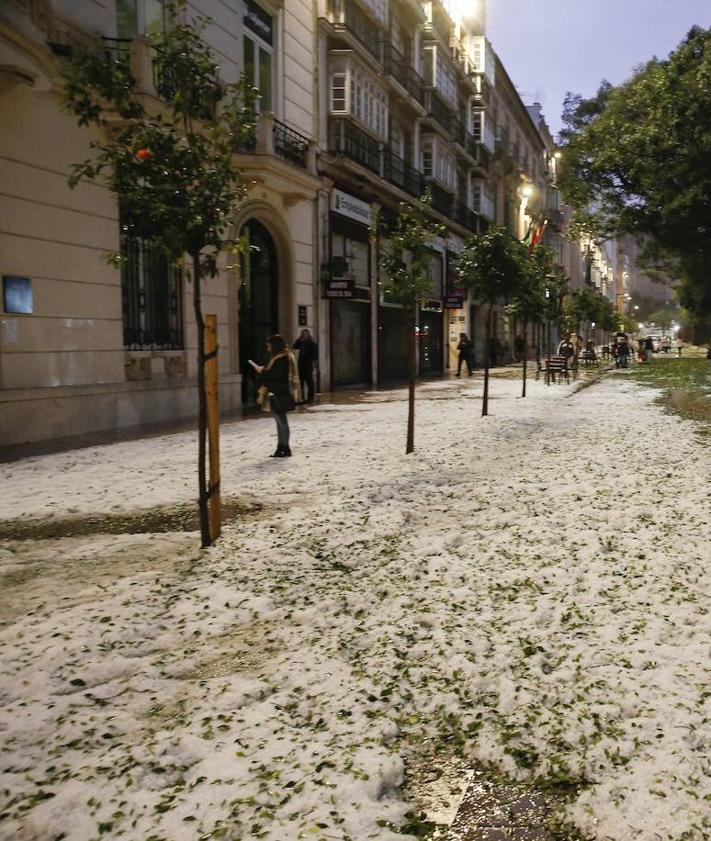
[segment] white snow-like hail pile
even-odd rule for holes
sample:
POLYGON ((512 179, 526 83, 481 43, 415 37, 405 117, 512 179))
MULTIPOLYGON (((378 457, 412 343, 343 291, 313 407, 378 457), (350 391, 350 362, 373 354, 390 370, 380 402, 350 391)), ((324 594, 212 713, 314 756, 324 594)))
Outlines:
MULTIPOLYGON (((518 383, 494 380, 490 418, 480 419, 479 386, 438 383, 421 388, 415 454, 405 458, 403 394, 378 395, 363 403, 321 406, 292 418, 292 460, 269 460, 274 434, 269 417, 225 426, 222 437, 223 494, 261 503, 262 510, 229 524, 218 546, 200 553, 194 534, 91 536, 3 543, 0 568, 13 596, 0 630, 0 839, 18 841, 265 839, 269 841, 399 839, 412 806, 402 788, 408 758, 455 750, 517 778, 583 784, 567 815, 583 837, 620 840, 711 839, 711 568, 708 447, 696 438, 693 424, 662 413, 647 392, 618 377, 568 398, 569 388, 532 383, 527 400, 516 399, 518 383)), ((115 512, 191 500, 194 482, 194 435, 180 434, 4 464, 0 517, 54 517, 115 512)))

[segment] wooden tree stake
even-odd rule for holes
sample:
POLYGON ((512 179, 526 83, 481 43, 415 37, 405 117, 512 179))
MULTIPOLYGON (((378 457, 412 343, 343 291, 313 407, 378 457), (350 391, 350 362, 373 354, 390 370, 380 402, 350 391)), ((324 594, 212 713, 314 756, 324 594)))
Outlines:
POLYGON ((208 508, 210 541, 214 542, 221 535, 221 501, 220 478, 219 437, 218 387, 217 338, 217 315, 205 315, 206 390, 209 452, 209 487, 208 508))

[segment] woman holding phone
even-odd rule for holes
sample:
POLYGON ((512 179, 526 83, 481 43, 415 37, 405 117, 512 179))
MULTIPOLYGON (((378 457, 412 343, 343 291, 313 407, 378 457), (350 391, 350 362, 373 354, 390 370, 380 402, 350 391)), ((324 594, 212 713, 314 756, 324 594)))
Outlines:
POLYGON ((277 448, 272 457, 288 457, 292 455, 289 444, 290 434, 287 413, 295 408, 295 402, 292 393, 292 381, 296 367, 294 357, 287 348, 284 338, 276 333, 267 340, 267 351, 270 359, 265 366, 260 366, 249 360, 259 374, 260 390, 265 396, 276 423, 277 431, 277 448))

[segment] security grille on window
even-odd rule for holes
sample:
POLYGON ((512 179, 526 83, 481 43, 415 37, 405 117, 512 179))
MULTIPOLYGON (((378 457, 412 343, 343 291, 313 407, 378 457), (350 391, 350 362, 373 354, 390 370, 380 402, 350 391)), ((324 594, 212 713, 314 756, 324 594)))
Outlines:
POLYGON ((183 348, 182 288, 182 273, 178 268, 170 264, 164 252, 149 240, 133 235, 130 224, 122 222, 120 239, 122 263, 121 270, 123 324, 124 347, 129 350, 162 350, 183 348))
POLYGON ((246 81, 259 91, 259 96, 255 106, 258 111, 271 111, 274 99, 273 94, 273 75, 272 71, 273 49, 273 20, 271 15, 260 6, 252 0, 244 0, 244 21, 245 32, 243 38, 244 62, 244 73, 246 81))

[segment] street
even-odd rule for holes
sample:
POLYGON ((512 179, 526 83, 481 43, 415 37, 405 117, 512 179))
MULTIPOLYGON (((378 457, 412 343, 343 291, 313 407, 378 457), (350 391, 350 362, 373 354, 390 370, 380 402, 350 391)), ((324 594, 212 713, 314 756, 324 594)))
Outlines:
POLYGON ((406 391, 369 392, 360 401, 324 404, 291 415, 293 458, 273 459, 274 423, 268 415, 222 427, 222 494, 235 511, 216 547, 200 551, 197 532, 158 529, 156 512, 190 504, 196 495, 194 433, 181 433, 2 464, 0 618, 0 838, 15 841, 111 839, 185 841, 224 839, 395 841, 402 825, 417 826, 419 807, 408 791, 407 769, 459 751, 477 768, 492 767, 517 781, 547 780, 575 792, 563 820, 582 837, 601 839, 710 839, 711 819, 709 452, 694 423, 666 413, 653 402, 655 393, 618 372, 585 389, 530 381, 526 400, 516 379, 492 378, 490 417, 480 418, 481 378, 429 382, 418 388, 415 454, 404 456, 406 391), (102 533, 102 516, 126 523, 102 533))

